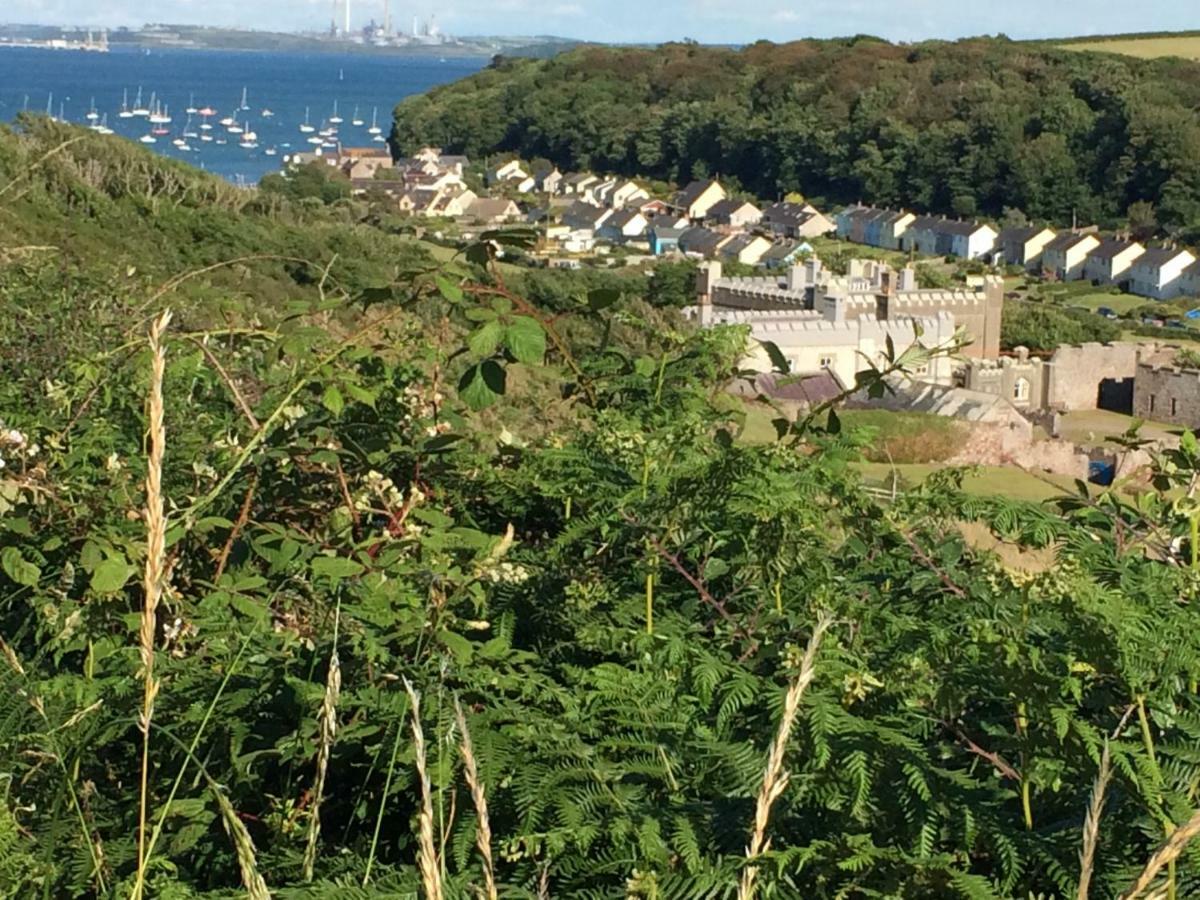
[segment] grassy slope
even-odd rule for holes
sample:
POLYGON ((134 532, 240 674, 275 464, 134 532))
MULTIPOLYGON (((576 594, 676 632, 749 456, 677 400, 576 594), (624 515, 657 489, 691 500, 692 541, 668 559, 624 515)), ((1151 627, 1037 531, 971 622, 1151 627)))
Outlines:
POLYGON ((1176 57, 1200 61, 1200 35, 1187 34, 1174 36, 1158 36, 1107 38, 1084 41, 1074 41, 1061 44, 1065 49, 1076 51, 1089 51, 1113 53, 1145 59, 1165 57, 1176 57))

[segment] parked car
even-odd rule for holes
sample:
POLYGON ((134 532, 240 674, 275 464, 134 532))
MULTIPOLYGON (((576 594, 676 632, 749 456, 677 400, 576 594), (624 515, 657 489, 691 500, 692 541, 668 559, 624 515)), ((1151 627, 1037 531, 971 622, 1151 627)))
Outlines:
POLYGON ((1177 319, 1171 319, 1166 322, 1166 327, 1174 329, 1183 329, 1187 327, 1181 320, 1177 319))
POLYGON ((1117 313, 1112 309, 1108 307, 1100 307, 1095 311, 1100 315, 1109 319, 1114 319, 1118 318, 1117 313))

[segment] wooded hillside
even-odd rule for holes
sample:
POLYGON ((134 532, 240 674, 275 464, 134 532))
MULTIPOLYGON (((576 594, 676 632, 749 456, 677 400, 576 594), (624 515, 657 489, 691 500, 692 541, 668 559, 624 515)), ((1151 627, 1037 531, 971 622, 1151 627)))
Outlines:
POLYGON ((739 51, 676 43, 653 49, 586 48, 543 61, 505 60, 469 78, 399 104, 393 140, 404 150, 429 141, 474 156, 504 152, 547 158, 560 166, 684 180, 715 174, 765 198, 794 190, 831 203, 861 201, 964 216, 999 216, 1008 208, 1064 226, 1072 221, 1123 224, 1133 203, 1151 203, 1164 230, 1195 232, 1200 220, 1200 64, 1171 59, 1142 60, 992 39, 899 46, 868 38, 773 45, 764 41, 739 51))

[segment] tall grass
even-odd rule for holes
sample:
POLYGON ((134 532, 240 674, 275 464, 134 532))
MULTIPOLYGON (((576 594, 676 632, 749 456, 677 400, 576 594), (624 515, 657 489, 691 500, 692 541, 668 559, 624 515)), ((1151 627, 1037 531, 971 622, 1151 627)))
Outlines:
POLYGON ((751 900, 755 896, 757 869, 753 862, 769 848, 769 842, 766 833, 772 806, 785 790, 790 776, 784 769, 784 757, 804 693, 815 676, 816 657, 824 635, 834 620, 829 613, 821 613, 808 642, 798 673, 785 695, 784 708, 777 733, 770 747, 761 787, 757 798, 754 825, 745 855, 750 864, 743 869, 738 894, 739 900, 751 900))
POLYGON ((485 788, 480 778, 469 728, 460 702, 456 696, 454 704, 456 718, 460 734, 460 750, 463 756, 465 775, 477 815, 476 844, 481 856, 484 879, 484 894, 488 900, 497 900, 497 890, 495 882, 492 849, 492 836, 485 788))
MULTIPOLYGON (((1176 861, 1193 838, 1200 833, 1200 811, 1197 811, 1188 822, 1176 829, 1147 863, 1142 872, 1129 889, 1121 895, 1121 900, 1133 900, 1143 896, 1154 882, 1162 868, 1176 861)), ((1154 896, 1164 892, 1160 890, 1154 896)))
POLYGON ((418 863, 426 900, 443 900, 444 896, 441 874, 433 828, 433 812, 430 780, 428 775, 426 743, 420 719, 420 697, 406 677, 403 683, 411 704, 411 722, 414 745, 415 761, 421 794, 421 804, 419 816, 418 853, 418 863))
POLYGON ((308 824, 307 842, 303 863, 303 877, 306 882, 312 882, 320 832, 320 812, 324 797, 324 791, 329 760, 337 732, 337 706, 340 696, 341 678, 338 642, 340 623, 340 598, 334 613, 333 646, 330 657, 325 690, 319 716, 319 744, 312 806, 308 824))
POLYGON ((147 546, 143 581, 144 599, 139 632, 139 639, 143 684, 143 701, 138 723, 143 734, 139 807, 137 871, 131 897, 139 900, 143 895, 145 885, 150 734, 155 700, 160 688, 154 672, 155 645, 157 626, 157 609, 162 596, 165 567, 165 542, 167 526, 162 489, 162 478, 165 444, 163 385, 165 374, 165 335, 171 320, 170 310, 163 312, 150 327, 151 375, 147 405, 148 415, 147 435, 148 457, 144 519, 147 535, 147 546))

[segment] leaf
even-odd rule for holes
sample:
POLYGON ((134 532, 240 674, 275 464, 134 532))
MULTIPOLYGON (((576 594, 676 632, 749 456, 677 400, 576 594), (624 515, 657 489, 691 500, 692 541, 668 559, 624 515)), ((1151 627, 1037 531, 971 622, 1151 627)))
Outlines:
POLYGON ((471 333, 467 338, 467 345, 472 354, 479 358, 485 358, 494 354, 505 333, 504 328, 498 320, 492 319, 471 333))
POLYGON ((599 288, 588 291, 587 300, 589 309, 593 312, 600 312, 616 304, 621 299, 621 291, 610 288, 599 288))
POLYGON ((841 422, 834 409, 829 408, 826 430, 829 434, 839 434, 841 431, 841 422))
POLYGON ((117 592, 123 589, 135 570, 123 556, 108 557, 95 568, 90 581, 90 586, 93 591, 103 594, 117 592))
POLYGON ((464 297, 464 292, 460 286, 445 276, 440 274, 435 276, 435 283, 439 292, 444 299, 453 303, 459 303, 463 301, 464 297))
POLYGON ((535 319, 525 316, 513 317, 504 334, 505 345, 514 358, 520 362, 531 365, 540 364, 544 358, 546 347, 546 335, 541 325, 535 319))
POLYGON ((478 411, 489 406, 506 392, 506 372, 495 360, 486 360, 467 370, 460 381, 458 389, 461 399, 472 409, 478 411))
POLYGON ((24 559, 19 549, 15 547, 7 547, 0 555, 0 565, 11 580, 17 584, 30 587, 36 586, 40 580, 41 572, 38 566, 24 559))
POLYGON ((327 577, 333 580, 355 576, 364 571, 364 567, 356 561, 343 557, 320 556, 313 559, 311 565, 314 575, 327 577))
POLYGON ((786 374, 791 370, 790 363, 774 341, 758 341, 766 352, 772 365, 776 371, 786 374))
POLYGON ((339 416, 343 410, 345 405, 344 399, 339 389, 334 385, 329 385, 326 389, 323 395, 322 400, 323 405, 335 416, 339 416))

